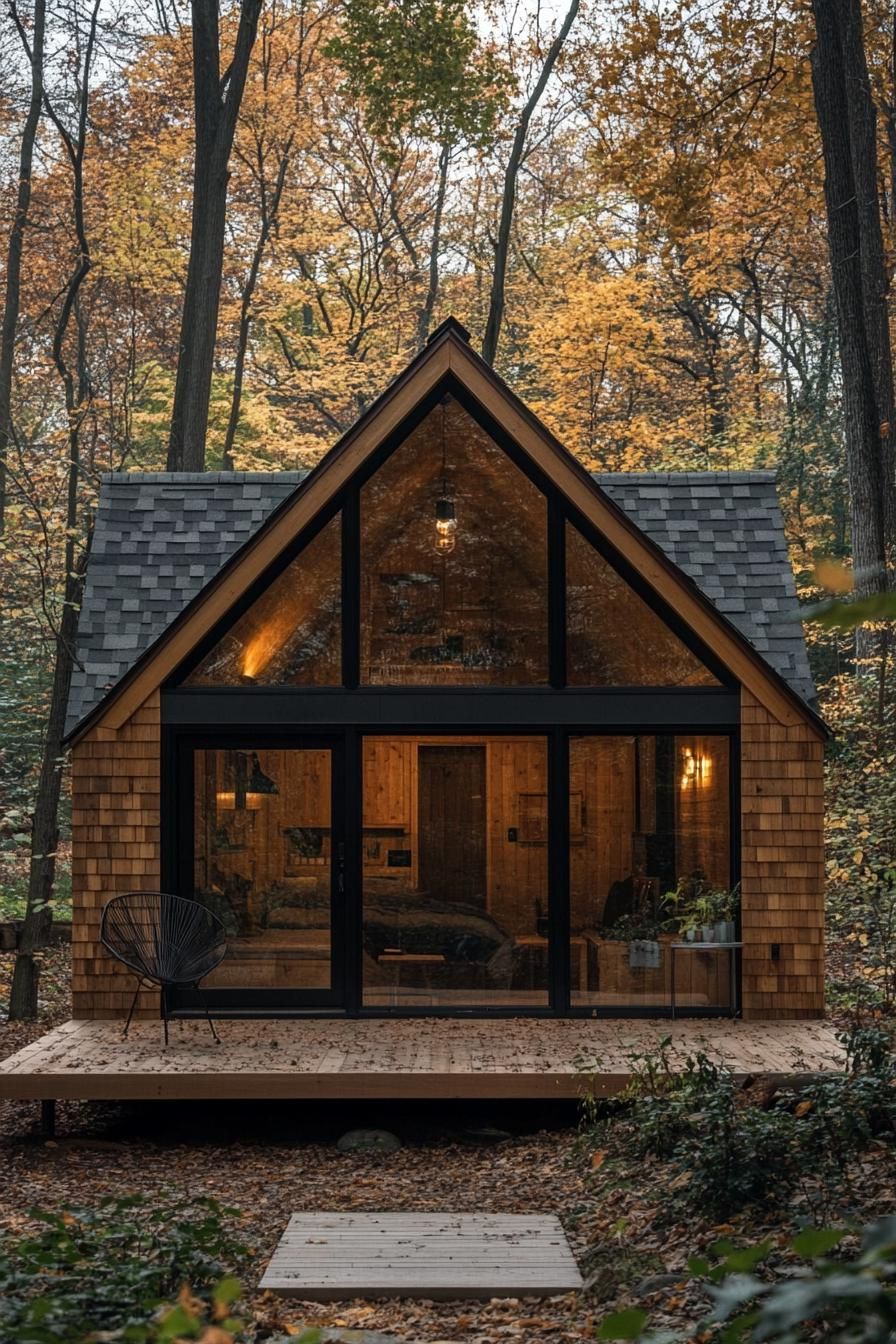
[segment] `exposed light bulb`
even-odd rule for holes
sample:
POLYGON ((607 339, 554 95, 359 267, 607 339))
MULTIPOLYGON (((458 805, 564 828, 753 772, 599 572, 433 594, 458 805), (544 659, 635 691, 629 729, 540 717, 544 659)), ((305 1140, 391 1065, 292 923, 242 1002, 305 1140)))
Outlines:
POLYGON ((436 527, 435 548, 439 554, 447 554, 454 550, 456 541, 457 521, 454 502, 446 498, 440 498, 436 504, 435 529, 436 527))

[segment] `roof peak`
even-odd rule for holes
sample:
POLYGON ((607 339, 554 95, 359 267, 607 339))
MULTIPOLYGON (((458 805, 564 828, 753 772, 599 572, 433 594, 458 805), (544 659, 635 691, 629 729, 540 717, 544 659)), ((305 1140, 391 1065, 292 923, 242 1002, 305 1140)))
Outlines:
POLYGON ((449 332, 468 345, 471 339, 471 334, 453 315, 449 315, 445 320, 436 327, 427 339, 426 345, 430 346, 438 339, 449 332))

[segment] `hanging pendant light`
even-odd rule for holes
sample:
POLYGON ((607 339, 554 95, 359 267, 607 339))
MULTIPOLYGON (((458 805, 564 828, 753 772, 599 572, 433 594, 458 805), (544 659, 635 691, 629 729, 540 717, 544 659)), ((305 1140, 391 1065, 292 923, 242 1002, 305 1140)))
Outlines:
POLYGON ((457 521, 454 501, 444 497, 437 500, 436 505, 436 531, 435 548, 438 553, 447 554, 454 550, 456 541, 457 521))
POLYGON ((444 555, 449 554, 455 549, 457 528, 457 518, 454 500, 449 496, 447 480, 445 408, 447 397, 441 404, 441 431, 442 467, 441 496, 437 499, 435 509, 435 532, 434 547, 437 553, 444 555))
POLYGON ((233 780, 234 788, 216 791, 216 807, 218 811, 245 810, 253 811, 261 809, 263 797, 280 794, 276 783, 262 771, 257 753, 252 753, 250 762, 244 752, 234 752, 228 766, 228 771, 233 780))
MULTIPOLYGON (((248 799, 279 794, 279 789, 276 783, 262 771, 257 753, 253 752, 251 759, 251 772, 248 778, 246 786, 247 806, 253 805, 248 799)), ((256 807, 260 804, 255 802, 256 807)))

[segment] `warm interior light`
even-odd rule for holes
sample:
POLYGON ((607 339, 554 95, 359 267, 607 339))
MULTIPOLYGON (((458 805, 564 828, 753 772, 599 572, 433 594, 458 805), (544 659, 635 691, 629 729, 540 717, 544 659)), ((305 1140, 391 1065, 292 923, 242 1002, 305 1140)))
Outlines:
MULTIPOLYGON (((237 810, 237 795, 235 791, 218 791, 216 795, 216 807, 218 811, 237 810)), ((246 810, 260 810, 262 794, 252 794, 246 793, 241 807, 246 810)))
POLYGON ((443 554, 450 553, 455 547, 457 527, 457 520, 454 502, 447 498, 439 498, 436 503, 436 516, 435 521, 436 529, 435 548, 437 552, 443 554))
POLYGON ((681 779, 682 790, 688 786, 701 787, 708 785, 711 774, 712 765, 710 756, 694 752, 691 748, 685 748, 683 754, 683 767, 681 779))

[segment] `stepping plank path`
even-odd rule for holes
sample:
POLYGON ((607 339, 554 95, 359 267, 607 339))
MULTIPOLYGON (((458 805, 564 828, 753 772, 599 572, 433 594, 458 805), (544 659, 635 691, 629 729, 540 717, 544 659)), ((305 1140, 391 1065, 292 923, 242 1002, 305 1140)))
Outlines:
POLYGON ((501 1297, 554 1296, 580 1289, 582 1280, 559 1220, 554 1215, 523 1215, 375 1213, 297 1213, 292 1216, 261 1281, 260 1289, 305 1300, 347 1300, 356 1298, 403 1297, 446 1300, 501 1297))

